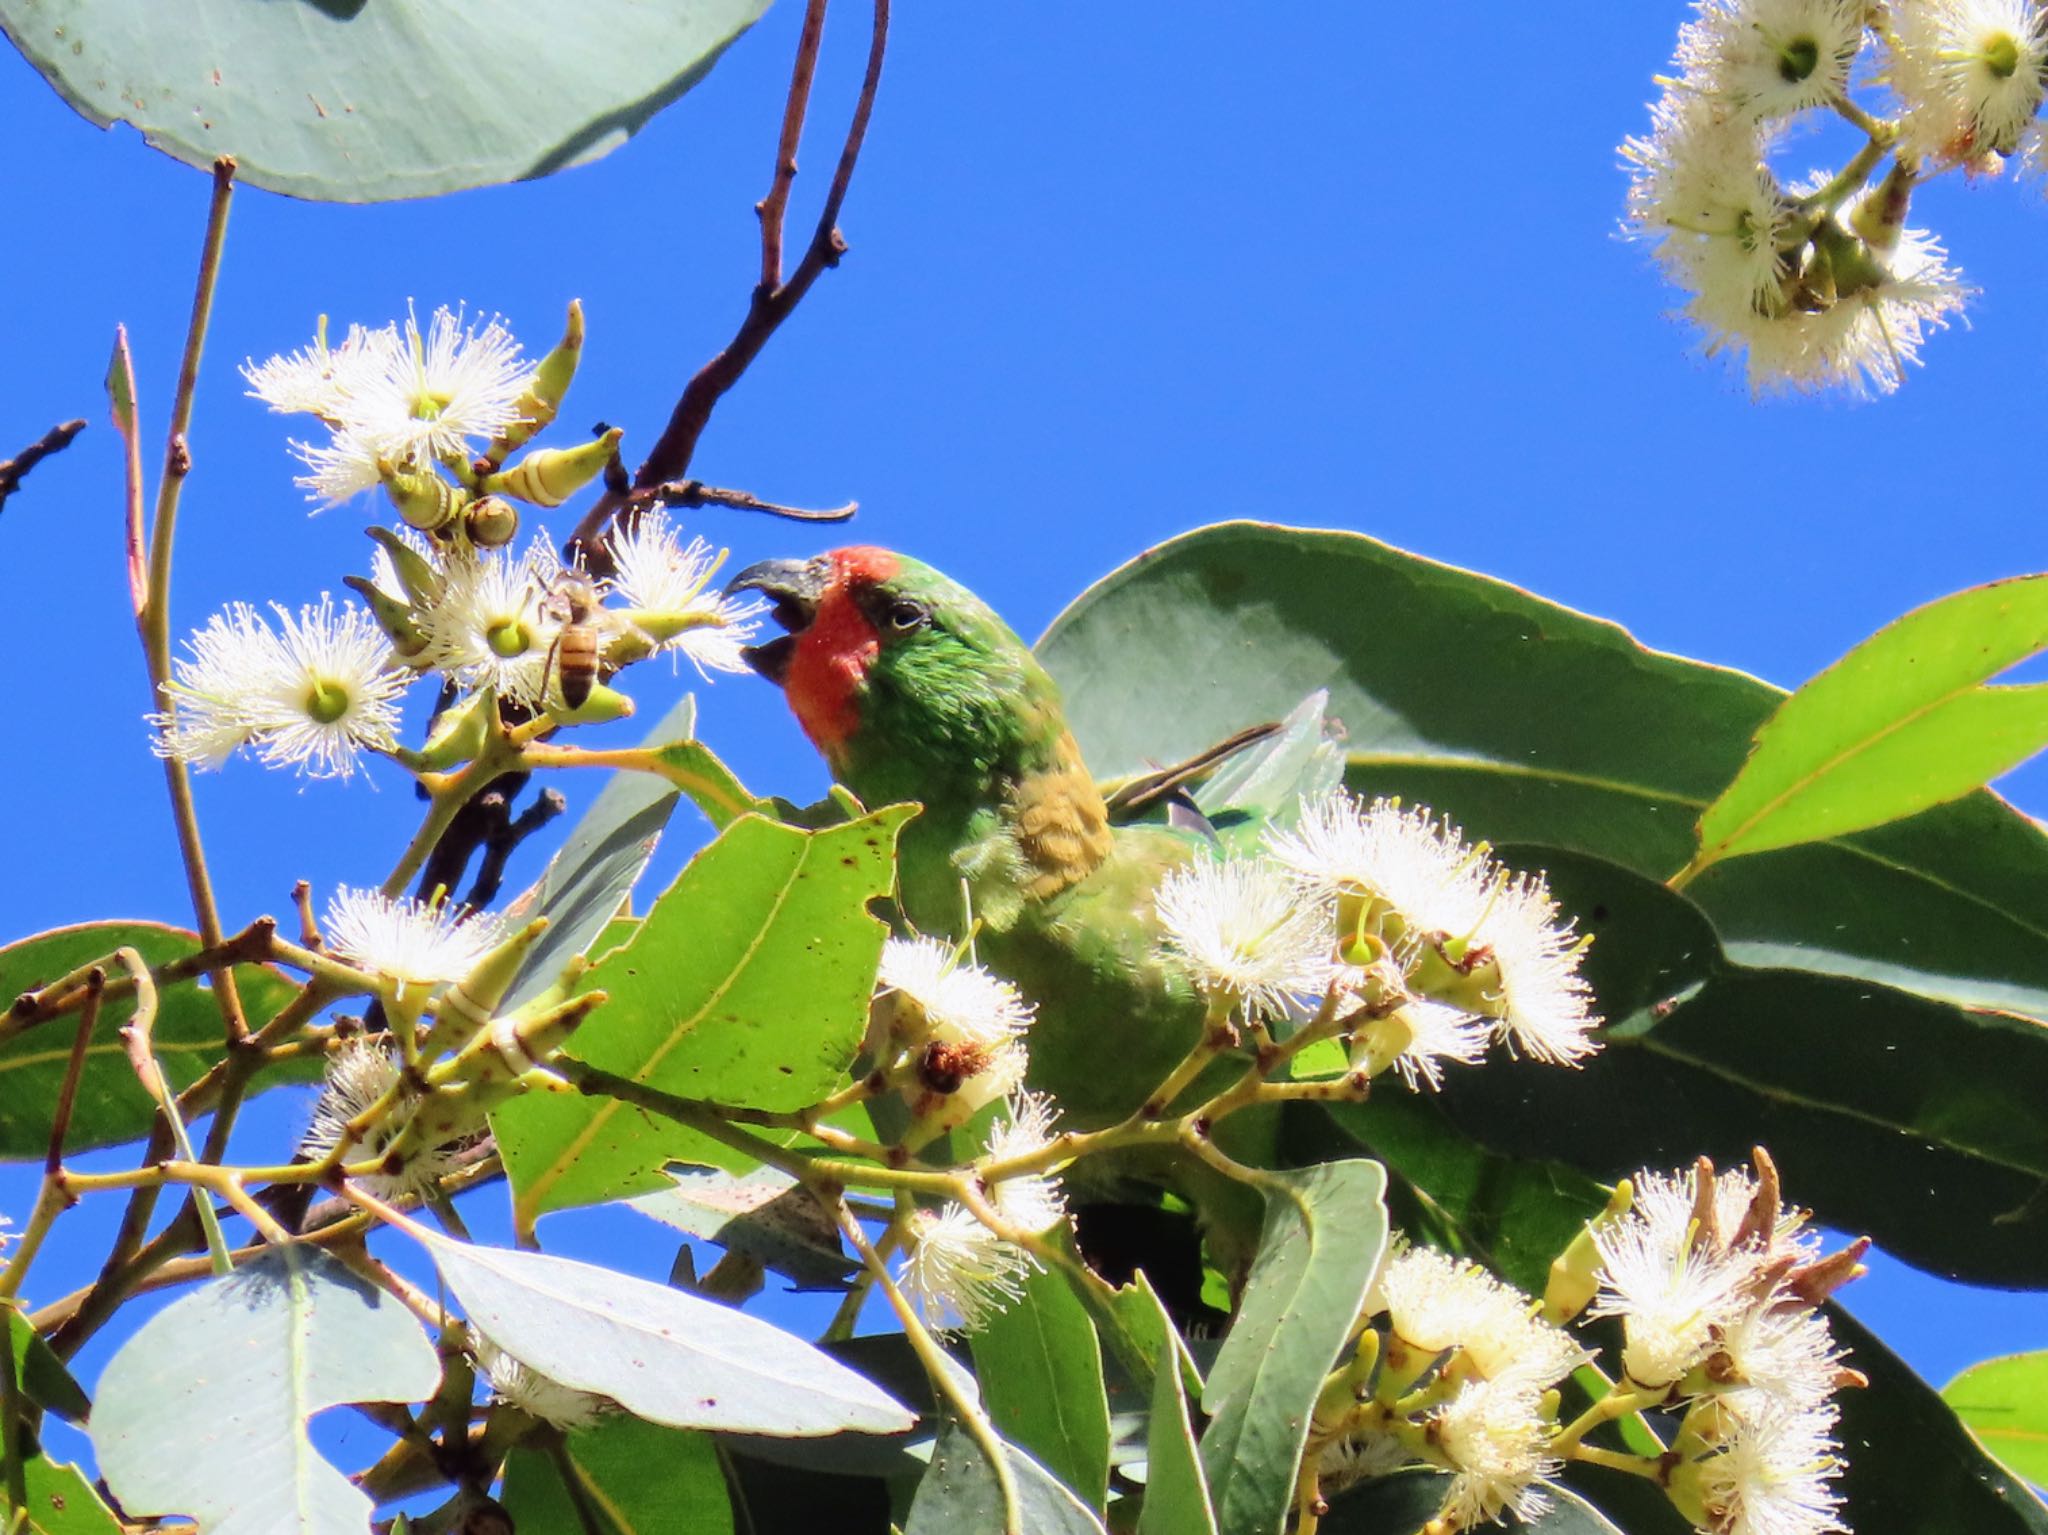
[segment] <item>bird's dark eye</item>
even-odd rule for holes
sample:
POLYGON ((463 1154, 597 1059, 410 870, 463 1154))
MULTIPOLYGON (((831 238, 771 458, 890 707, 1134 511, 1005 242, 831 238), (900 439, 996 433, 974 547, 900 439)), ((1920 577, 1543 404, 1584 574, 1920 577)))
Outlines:
POLYGON ((925 626, 930 620, 931 612, 924 604, 908 598, 898 598, 891 603, 886 613, 886 620, 891 629, 898 633, 908 633, 925 626))

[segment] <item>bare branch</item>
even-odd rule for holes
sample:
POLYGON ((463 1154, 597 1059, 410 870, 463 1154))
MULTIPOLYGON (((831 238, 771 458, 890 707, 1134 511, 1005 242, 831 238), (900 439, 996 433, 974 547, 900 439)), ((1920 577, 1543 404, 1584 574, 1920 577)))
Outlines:
POLYGON ((74 419, 53 427, 40 438, 12 458, 0 460, 0 508, 18 488, 23 478, 46 458, 66 448, 87 425, 83 419, 74 419))
POLYGON ((837 507, 818 509, 801 508, 764 500, 744 490, 717 487, 686 479, 654 487, 653 498, 665 506, 682 508, 710 505, 765 513, 795 521, 836 523, 850 520, 858 510, 858 503, 851 501, 837 507))

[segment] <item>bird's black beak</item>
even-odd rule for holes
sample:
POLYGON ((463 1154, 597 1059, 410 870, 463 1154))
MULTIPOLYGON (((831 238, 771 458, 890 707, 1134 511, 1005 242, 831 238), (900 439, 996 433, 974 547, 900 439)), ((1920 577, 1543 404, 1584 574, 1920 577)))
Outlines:
POLYGON ((822 556, 808 561, 772 560, 755 563, 740 571, 725 587, 728 596, 747 590, 760 591, 772 601, 771 615, 787 632, 762 644, 742 649, 742 658, 763 677, 782 686, 798 636, 810 625, 830 577, 829 561, 822 556))

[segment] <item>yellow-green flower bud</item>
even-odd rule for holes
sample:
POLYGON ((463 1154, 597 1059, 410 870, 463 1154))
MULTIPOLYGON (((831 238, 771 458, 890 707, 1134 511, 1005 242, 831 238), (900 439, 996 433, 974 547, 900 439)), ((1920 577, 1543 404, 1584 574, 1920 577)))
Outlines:
POLYGON ((432 602, 439 588, 439 577, 430 561, 417 549, 390 529, 374 526, 365 531, 383 549, 390 561, 397 580, 415 606, 425 606, 432 602))
POLYGON ((384 591, 367 578, 347 574, 342 581, 362 597, 376 622, 390 640, 397 654, 404 659, 416 656, 426 645, 425 638, 413 621, 411 608, 384 591))
POLYGON ((496 709, 496 700, 493 690, 486 688, 441 715, 419 755, 419 765, 427 770, 441 771, 472 759, 483 749, 496 709))
POLYGON ((380 474, 386 494, 403 519, 411 526, 425 532, 433 532, 446 526, 460 514, 470 499, 469 493, 436 473, 391 467, 380 462, 380 474))
POLYGON ((488 447, 484 456, 492 463, 501 463, 505 455, 523 446, 554 421, 574 377, 585 338, 584 318, 579 299, 570 301, 563 339, 537 364, 531 381, 514 406, 521 420, 501 433, 488 447))
POLYGON ((517 534, 520 519, 517 509, 510 501, 498 495, 484 495, 471 502, 465 512, 462 526, 464 534, 472 545, 483 548, 496 548, 509 544, 517 534))
POLYGON ((573 709, 551 706, 548 711, 550 718, 560 725, 576 725, 602 723, 631 716, 634 712, 634 704, 630 697, 604 684, 594 684, 588 696, 582 704, 573 709))
POLYGON ((615 609, 615 616, 656 643, 663 643, 693 629, 719 625, 721 621, 715 610, 707 608, 691 612, 664 612, 641 609, 615 609))
POLYGON ((442 995, 435 1022, 420 1046, 421 1059, 430 1061, 444 1053, 460 1051, 491 1021, 536 942, 549 926, 549 918, 538 917, 507 937, 486 954, 473 970, 442 995))
POLYGON ((484 477, 482 484, 485 491, 505 494, 541 507, 557 507, 596 477, 615 456, 624 431, 616 426, 597 438, 573 448, 536 450, 501 472, 484 477))
POLYGON ((1578 1232, 1551 1265, 1544 1295, 1543 1318, 1559 1328, 1578 1318, 1597 1294, 1602 1260, 1595 1236, 1596 1230, 1626 1214, 1633 1205, 1633 1190, 1630 1181, 1624 1178, 1615 1185, 1605 1209, 1578 1232))
POLYGON ((1353 1029, 1350 1056, 1351 1068, 1372 1077, 1384 1072, 1414 1044, 1414 1029, 1400 1008, 1383 1016, 1368 1019, 1353 1029))

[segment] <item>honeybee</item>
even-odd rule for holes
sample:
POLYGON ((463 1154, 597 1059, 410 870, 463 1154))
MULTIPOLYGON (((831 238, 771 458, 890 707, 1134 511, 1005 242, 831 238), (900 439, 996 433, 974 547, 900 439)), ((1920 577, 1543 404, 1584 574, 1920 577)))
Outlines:
POLYGON ((578 571, 565 571, 558 575, 542 601, 543 612, 563 625, 551 645, 543 670, 543 696, 547 674, 551 671, 557 676, 563 701, 572 711, 587 702, 598 676, 602 634, 596 618, 601 609, 598 585, 578 571))

